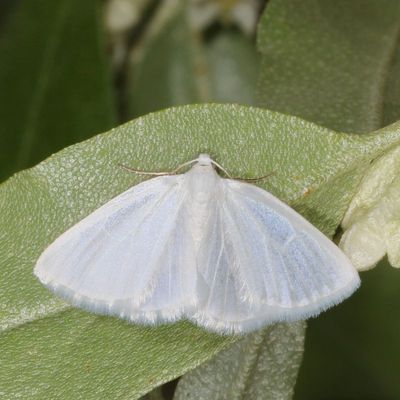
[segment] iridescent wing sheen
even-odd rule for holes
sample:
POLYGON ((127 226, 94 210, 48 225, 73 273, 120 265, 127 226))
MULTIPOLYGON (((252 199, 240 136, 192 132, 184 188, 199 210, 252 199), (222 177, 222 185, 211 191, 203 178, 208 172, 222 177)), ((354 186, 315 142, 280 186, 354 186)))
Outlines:
POLYGON ((187 192, 184 186, 184 175, 153 178, 133 187, 105 204, 57 238, 44 252, 39 259, 34 271, 40 281, 58 295, 78 306, 97 313, 117 315, 132 321, 154 323, 176 320, 194 307, 197 301, 195 288, 196 282, 196 270, 193 245, 187 214, 186 203, 187 192))
POLYGON ((207 300, 202 304, 192 318, 197 323, 217 332, 234 333, 247 332, 278 321, 291 321, 309 318, 349 296, 359 286, 359 278, 357 272, 340 249, 299 214, 269 193, 253 185, 221 178, 214 206, 210 211, 210 217, 207 226, 207 232, 201 245, 198 257, 199 278, 208 294, 207 300))

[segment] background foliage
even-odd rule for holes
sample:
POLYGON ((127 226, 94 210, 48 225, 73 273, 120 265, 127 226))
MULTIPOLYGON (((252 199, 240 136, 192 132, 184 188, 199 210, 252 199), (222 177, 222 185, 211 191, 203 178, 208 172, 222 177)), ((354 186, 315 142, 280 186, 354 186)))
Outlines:
MULTIPOLYGON (((71 0, 21 0, 0 3, 0 178, 4 180, 17 171, 30 167, 66 146, 91 137, 118 124, 153 111, 187 103, 230 102, 259 106, 282 113, 240 106, 190 106, 152 114, 60 152, 31 170, 25 170, 0 186, 0 393, 6 398, 100 398, 133 399, 195 367, 223 349, 216 357, 184 377, 178 386, 177 399, 199 399, 201 388, 212 389, 216 400, 228 394, 215 394, 225 381, 239 382, 228 398, 291 398, 297 367, 300 363, 304 324, 282 330, 281 325, 230 347, 235 339, 210 335, 186 323, 154 329, 136 327, 108 318, 98 317, 73 309, 53 297, 36 282, 30 273, 37 257, 49 241, 93 209, 138 180, 114 168, 117 161, 149 169, 168 169, 194 156, 200 149, 209 151, 235 175, 256 176, 272 170, 279 171, 264 187, 293 205, 328 235, 333 235, 370 162, 399 144, 400 127, 396 123, 374 134, 368 134, 400 119, 399 58, 400 4, 395 0, 360 0, 328 2, 321 0, 268 1, 203 1, 204 8, 188 8, 184 2, 71 0), (286 342, 287 355, 296 360, 291 367, 273 352, 286 342), (265 368, 266 381, 247 371, 265 368), (243 351, 251 355, 238 366, 237 362, 243 351), (221 373, 221 362, 229 367, 221 373)), ((295 390, 294 399, 400 399, 398 321, 394 317, 400 305, 400 275, 384 261, 376 269, 362 274, 362 287, 352 298, 308 323, 304 356, 295 390)), ((147 395, 149 400, 172 398, 173 384, 147 395)), ((210 392, 200 394, 212 400, 210 392)))

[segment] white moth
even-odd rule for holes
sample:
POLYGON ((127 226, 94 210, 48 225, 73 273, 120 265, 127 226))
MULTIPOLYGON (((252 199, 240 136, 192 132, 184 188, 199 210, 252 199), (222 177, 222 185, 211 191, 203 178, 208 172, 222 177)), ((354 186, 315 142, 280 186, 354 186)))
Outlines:
POLYGON ((295 321, 313 316, 348 297, 360 284, 358 273, 338 247, 295 211, 269 193, 253 185, 232 179, 221 178, 213 167, 218 164, 207 155, 201 154, 197 159, 185 164, 195 165, 185 174, 159 176, 136 185, 105 204, 61 235, 40 256, 34 271, 39 280, 58 295, 77 306, 99 314, 115 315, 135 323, 156 324, 170 322, 185 318, 211 331, 230 334, 245 333, 279 321, 295 321))

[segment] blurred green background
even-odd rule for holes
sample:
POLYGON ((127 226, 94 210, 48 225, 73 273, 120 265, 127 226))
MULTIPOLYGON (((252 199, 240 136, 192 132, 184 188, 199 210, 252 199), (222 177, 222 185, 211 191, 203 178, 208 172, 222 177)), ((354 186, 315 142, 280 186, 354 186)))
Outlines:
MULTIPOLYGON (((263 107, 298 116, 330 128, 350 133, 366 133, 400 119, 400 2, 393 0, 357 0, 328 2, 323 0, 241 0, 158 1, 152 0, 1 0, 0 5, 0 180, 4 180, 19 170, 30 167, 66 146, 88 138, 138 116, 173 105, 207 102, 232 102, 263 107)), ((400 324, 397 313, 400 308, 400 273, 383 261, 373 271, 362 273, 362 288, 343 304, 309 321, 303 362, 295 390, 295 400, 371 399, 390 400, 400 399, 400 324)))

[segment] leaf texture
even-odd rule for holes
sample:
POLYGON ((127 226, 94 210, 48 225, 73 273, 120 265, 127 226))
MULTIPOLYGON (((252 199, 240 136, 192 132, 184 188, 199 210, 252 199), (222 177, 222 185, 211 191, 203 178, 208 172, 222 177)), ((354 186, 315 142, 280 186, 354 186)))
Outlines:
POLYGON ((179 381, 175 395, 173 400, 291 400, 293 393, 293 389, 302 356, 305 327, 305 322, 299 322, 288 325, 284 323, 271 326, 261 331, 248 335, 214 357, 193 371, 188 373, 179 381))
POLYGON ((329 189, 329 181, 353 193, 352 173, 392 147, 400 140, 400 132, 394 125, 377 135, 348 135, 337 133, 297 118, 261 109, 234 105, 199 105, 174 108, 142 117, 89 140, 66 148, 33 168, 19 173, 0 186, 0 266, 2 277, 0 284, 1 365, 6 372, 0 376, 0 384, 5 398, 31 393, 30 399, 40 399, 44 397, 69 399, 81 394, 88 400, 105 398, 128 399, 136 398, 162 383, 179 376, 203 362, 232 342, 234 338, 211 335, 186 323, 154 329, 130 325, 116 319, 99 317, 74 309, 57 299, 33 277, 33 266, 46 245, 53 239, 111 198, 143 179, 116 166, 120 163, 145 170, 170 170, 203 152, 209 153, 234 176, 253 177, 272 171, 277 172, 261 186, 306 213, 311 221, 325 232, 342 218, 347 199, 329 189), (318 194, 318 201, 308 202, 304 191, 310 184, 318 194), (320 205, 327 200, 331 206, 321 213, 320 205), (68 375, 68 385, 58 381, 68 375))

